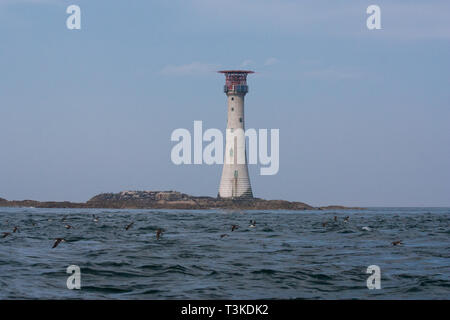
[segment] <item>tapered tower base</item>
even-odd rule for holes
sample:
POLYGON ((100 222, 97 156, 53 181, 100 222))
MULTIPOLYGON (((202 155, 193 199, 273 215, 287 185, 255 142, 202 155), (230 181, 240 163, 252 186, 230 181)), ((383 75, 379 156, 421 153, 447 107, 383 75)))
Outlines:
POLYGON ((247 75, 254 72, 250 71, 219 71, 225 74, 226 78, 226 83, 224 89, 228 99, 228 111, 227 130, 225 152, 225 162, 223 167, 219 190, 218 197, 222 198, 243 199, 253 198, 253 194, 250 182, 248 171, 246 155, 245 138, 244 132, 245 128, 244 113, 244 98, 248 90, 246 79, 247 75))

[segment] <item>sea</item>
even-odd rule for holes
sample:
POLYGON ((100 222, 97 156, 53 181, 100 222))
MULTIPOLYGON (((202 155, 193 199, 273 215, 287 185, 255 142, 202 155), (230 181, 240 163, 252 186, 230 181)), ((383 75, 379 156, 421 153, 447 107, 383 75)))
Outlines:
POLYGON ((362 210, 266 211, 212 210, 144 210, 0 208, 0 299, 442 299, 450 299, 450 208, 369 208, 362 210), (56 237, 66 239, 53 249, 56 237), (164 230, 159 239, 155 236, 158 229, 164 230))

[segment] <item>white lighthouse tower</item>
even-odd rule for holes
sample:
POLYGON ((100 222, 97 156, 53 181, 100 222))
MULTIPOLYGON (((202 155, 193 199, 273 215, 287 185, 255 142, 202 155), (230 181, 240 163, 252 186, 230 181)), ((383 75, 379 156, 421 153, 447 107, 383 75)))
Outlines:
POLYGON ((219 198, 244 199, 253 198, 253 195, 248 172, 245 138, 244 131, 245 131, 244 110, 244 98, 248 90, 246 79, 248 74, 255 73, 252 71, 234 70, 218 71, 226 75, 226 83, 224 88, 228 101, 228 111, 227 130, 225 152, 225 159, 223 167, 218 196, 219 198))

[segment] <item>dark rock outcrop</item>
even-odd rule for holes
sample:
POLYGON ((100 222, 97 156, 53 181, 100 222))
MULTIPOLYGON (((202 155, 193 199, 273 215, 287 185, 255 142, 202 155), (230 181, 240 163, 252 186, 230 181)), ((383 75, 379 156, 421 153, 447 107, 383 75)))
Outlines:
POLYGON ((23 200, 19 201, 9 201, 1 202, 0 200, 0 207, 23 207, 46 208, 86 208, 86 204, 84 203, 75 203, 66 201, 62 202, 57 202, 53 201, 47 202, 43 202, 32 200, 23 200))
POLYGON ((186 194, 174 191, 124 191, 119 193, 108 193, 100 194, 90 199, 88 202, 103 202, 132 201, 139 201, 148 202, 162 200, 173 201, 188 200, 193 197, 186 194))
POLYGON ((237 200, 208 197, 197 197, 174 191, 125 191, 116 194, 112 193, 101 194, 94 197, 87 202, 87 206, 94 207, 121 208, 144 208, 179 209, 212 209, 216 208, 227 209, 260 210, 279 209, 300 210, 315 209, 305 203, 297 202, 291 202, 279 200, 250 199, 244 200, 237 200))
POLYGON ((0 207, 25 207, 48 208, 100 208, 123 209, 203 209, 246 210, 315 210, 338 209, 351 209, 346 207, 336 206, 324 207, 316 208, 301 202, 293 202, 281 200, 268 200, 256 198, 240 200, 208 197, 198 197, 189 195, 175 191, 125 191, 118 193, 105 193, 97 195, 92 198, 85 203, 59 202, 42 202, 30 200, 16 201, 0 201, 0 207))

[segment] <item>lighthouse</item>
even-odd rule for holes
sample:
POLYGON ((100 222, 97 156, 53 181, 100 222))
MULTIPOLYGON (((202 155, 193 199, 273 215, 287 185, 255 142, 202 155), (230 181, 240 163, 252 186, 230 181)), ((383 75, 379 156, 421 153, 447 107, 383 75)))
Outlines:
POLYGON ((228 107, 227 130, 225 148, 225 157, 219 189, 218 198, 244 199, 252 199, 253 195, 248 172, 245 137, 244 104, 244 97, 248 91, 247 80, 247 75, 255 72, 252 71, 237 70, 218 71, 225 75, 226 80, 224 91, 227 96, 228 107))

